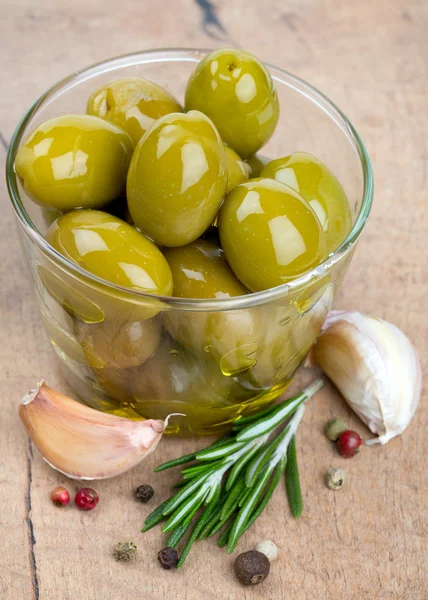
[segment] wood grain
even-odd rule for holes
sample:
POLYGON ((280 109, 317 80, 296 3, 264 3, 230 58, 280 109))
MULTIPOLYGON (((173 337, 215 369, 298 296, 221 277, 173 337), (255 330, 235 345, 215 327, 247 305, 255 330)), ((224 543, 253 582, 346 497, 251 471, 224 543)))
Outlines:
MULTIPOLYGON (((343 465, 322 433, 323 423, 334 414, 343 415, 358 431, 367 432, 330 385, 319 394, 306 413, 298 438, 305 515, 297 522, 291 519, 283 490, 278 490, 263 516, 240 542, 239 551, 252 548, 261 539, 274 539, 282 554, 264 585, 250 591, 236 583, 232 570, 233 559, 209 540, 199 545, 180 572, 165 572, 157 566, 156 553, 163 545, 158 528, 142 536, 138 530, 151 507, 135 503, 132 492, 139 483, 151 482, 156 489, 156 501, 165 498, 170 484, 168 474, 153 475, 152 469, 159 460, 159 451, 131 473, 96 485, 102 500, 94 513, 55 509, 48 500, 50 489, 63 482, 72 491, 78 486, 55 473, 34 454, 16 415, 19 398, 43 375, 51 386, 67 391, 41 325, 22 258, 5 187, 2 181, 3 210, 0 221, 1 333, 0 349, 2 404, 0 423, 0 600, 212 600, 277 599, 426 600, 428 595, 428 471, 426 467, 427 387, 410 430, 384 448, 366 448, 356 460, 345 464, 349 484, 337 495, 326 489, 321 480, 327 468, 343 465), (139 559, 133 564, 117 564, 110 555, 115 542, 132 538, 139 547, 139 559)), ((428 365, 428 256, 426 239, 428 224, 428 38, 428 3, 424 0, 341 0, 263 0, 153 0, 89 1, 5 0, 0 5, 3 92, 0 96, 0 154, 2 161, 14 127, 28 105, 50 85, 72 71, 110 56, 151 47, 238 45, 305 78, 329 95, 352 119, 366 143, 374 165, 376 190, 373 212, 336 305, 373 313, 393 321, 409 335, 420 351, 425 373, 428 365)), ((167 439, 161 444, 162 459, 196 448, 200 441, 167 439)))

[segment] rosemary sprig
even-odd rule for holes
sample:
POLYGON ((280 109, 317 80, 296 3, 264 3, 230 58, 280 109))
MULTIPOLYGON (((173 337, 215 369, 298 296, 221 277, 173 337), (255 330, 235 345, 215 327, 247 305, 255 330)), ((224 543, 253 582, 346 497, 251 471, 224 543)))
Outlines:
POLYGON ((297 459, 296 444, 295 436, 293 436, 288 447, 287 454, 286 479, 286 489, 291 512, 293 517, 296 518, 300 517, 302 513, 302 497, 299 474, 297 459))
POLYGON ((302 509, 301 494, 295 442, 295 435, 304 411, 304 403, 323 386, 322 380, 317 380, 302 392, 290 399, 255 415, 243 418, 234 426, 234 431, 224 436, 206 448, 158 466, 156 472, 189 463, 181 472, 183 480, 175 494, 165 501, 147 517, 142 531, 147 531, 165 519, 162 531, 170 534, 167 546, 175 548, 186 534, 191 530, 178 563, 177 568, 183 564, 191 548, 196 541, 221 531, 218 544, 226 547, 229 553, 234 550, 241 537, 264 510, 285 471, 287 492, 293 517, 300 516, 302 509), (197 519, 192 530, 190 525, 197 519))

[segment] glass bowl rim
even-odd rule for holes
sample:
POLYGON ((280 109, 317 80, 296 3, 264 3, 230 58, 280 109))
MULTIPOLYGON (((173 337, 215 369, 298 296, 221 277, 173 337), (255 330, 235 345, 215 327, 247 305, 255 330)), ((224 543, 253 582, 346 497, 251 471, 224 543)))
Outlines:
POLYGON ((371 163, 365 146, 356 129, 342 111, 330 99, 317 89, 302 79, 281 68, 265 63, 275 80, 281 81, 313 102, 340 126, 359 157, 363 173, 363 198, 358 216, 349 234, 339 247, 321 264, 293 280, 275 287, 241 296, 217 299, 203 298, 182 298, 158 295, 119 286, 92 274, 63 256, 49 244, 33 223, 24 207, 19 192, 14 164, 16 155, 23 138, 25 128, 40 106, 64 87, 70 84, 77 85, 102 72, 114 71, 122 67, 154 62, 197 61, 214 49, 184 48, 160 48, 129 53, 104 60, 72 73, 49 88, 33 103, 20 120, 12 136, 6 159, 6 182, 13 208, 19 224, 38 248, 52 260, 71 273, 135 298, 160 301, 170 307, 182 310, 193 310, 212 311, 238 309, 265 303, 285 296, 313 280, 319 279, 352 250, 364 227, 371 210, 374 184, 371 163))

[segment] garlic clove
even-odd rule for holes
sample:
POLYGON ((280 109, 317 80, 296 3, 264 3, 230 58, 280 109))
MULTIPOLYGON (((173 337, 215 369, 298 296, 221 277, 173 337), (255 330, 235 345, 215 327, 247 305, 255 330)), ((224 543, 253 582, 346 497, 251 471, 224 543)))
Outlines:
POLYGON ((45 460, 52 467, 71 478, 82 479, 103 479, 121 474, 138 464, 157 447, 168 421, 153 420, 135 421, 100 412, 78 402, 50 388, 42 381, 35 390, 25 396, 19 408, 19 414, 29 436, 45 460))
POLYGON ((338 388, 350 406, 368 426, 372 432, 378 434, 378 438, 365 442, 369 444, 379 443, 385 444, 391 439, 405 430, 414 414, 418 405, 421 391, 421 371, 419 359, 415 349, 405 334, 392 324, 378 318, 364 315, 357 312, 331 311, 324 324, 322 332, 311 353, 311 362, 321 367, 338 388))

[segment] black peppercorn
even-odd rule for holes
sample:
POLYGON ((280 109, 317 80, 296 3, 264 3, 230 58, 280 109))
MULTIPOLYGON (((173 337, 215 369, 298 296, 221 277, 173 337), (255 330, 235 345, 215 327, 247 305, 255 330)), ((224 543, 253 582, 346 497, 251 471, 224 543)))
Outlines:
POLYGON ((144 484, 145 485, 140 485, 136 490, 136 495, 137 499, 144 503, 148 502, 154 495, 154 490, 150 485, 144 484))
POLYGON ((236 576, 240 582, 246 585, 254 585, 260 583, 266 579, 269 574, 270 568, 270 561, 263 553, 253 550, 240 554, 236 559, 234 566, 236 576))
POLYGON ((177 566, 178 559, 178 555, 177 551, 173 548, 167 547, 163 549, 158 553, 158 559, 161 565, 165 569, 171 569, 177 566))

